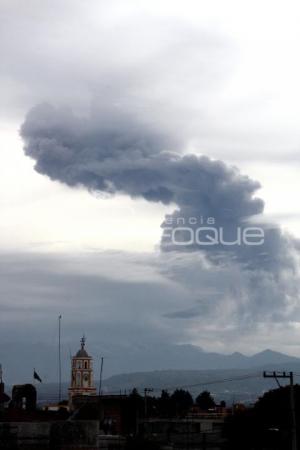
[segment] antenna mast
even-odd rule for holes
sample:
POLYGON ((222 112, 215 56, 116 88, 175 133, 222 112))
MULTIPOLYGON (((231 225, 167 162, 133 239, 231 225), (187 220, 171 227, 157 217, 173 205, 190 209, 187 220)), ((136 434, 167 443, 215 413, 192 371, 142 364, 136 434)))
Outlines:
POLYGON ((58 392, 59 403, 61 400, 61 323, 62 315, 59 315, 58 320, 58 355, 59 373, 59 394, 58 392))
POLYGON ((99 398, 102 394, 102 383, 103 369, 104 359, 105 358, 101 357, 100 375, 99 384, 99 398))

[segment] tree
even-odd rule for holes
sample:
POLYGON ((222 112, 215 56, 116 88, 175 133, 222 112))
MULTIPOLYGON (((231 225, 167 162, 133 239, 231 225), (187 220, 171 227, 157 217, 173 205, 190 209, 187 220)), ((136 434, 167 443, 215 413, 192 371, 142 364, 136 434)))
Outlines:
POLYGON ((129 398, 136 400, 143 398, 141 396, 136 388, 133 388, 130 394, 129 393, 129 398))
POLYGON ((176 389, 178 390, 175 390, 171 397, 172 404, 174 413, 177 415, 183 415, 187 413, 189 409, 193 406, 193 399, 190 393, 187 391, 180 389, 176 389))
POLYGON ((136 388, 134 388, 128 397, 127 402, 126 417, 126 421, 128 429, 133 433, 137 430, 138 419, 142 416, 143 412, 143 406, 144 404, 143 397, 141 396, 136 388))
POLYGON ((164 417, 168 417, 172 416, 172 401, 170 396, 168 392, 164 390, 162 390, 161 395, 158 399, 157 403, 159 415, 164 417))
POLYGON ((196 399, 196 403, 202 410, 207 411, 210 409, 214 408, 216 405, 213 398, 210 393, 211 392, 205 391, 204 391, 198 395, 196 399))
MULTIPOLYGON (((286 450, 291 448, 292 424, 291 420, 290 399, 290 390, 289 385, 281 388, 272 390, 267 392, 258 400, 253 408, 249 408, 240 411, 236 411, 234 415, 229 417, 226 421, 225 432, 225 436, 228 440, 228 447, 231 450, 249 450, 265 448, 266 449, 286 450)), ((294 388, 296 405, 300 405, 300 386, 295 384, 294 388)), ((296 419, 298 425, 300 422, 300 408, 296 407, 296 419)), ((298 426, 298 436, 300 435, 300 431, 298 426)))

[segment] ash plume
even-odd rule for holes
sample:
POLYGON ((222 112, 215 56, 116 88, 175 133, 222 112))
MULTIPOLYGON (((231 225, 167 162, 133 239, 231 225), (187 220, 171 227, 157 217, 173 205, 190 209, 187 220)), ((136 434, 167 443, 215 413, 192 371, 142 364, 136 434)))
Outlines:
MULTIPOLYGON (((141 197, 148 201, 176 205, 173 213, 166 217, 162 225, 163 230, 177 225, 176 218, 184 219, 204 217, 214 217, 216 226, 223 227, 228 240, 234 240, 237 228, 243 229, 251 224, 251 218, 264 212, 264 202, 254 195, 260 187, 259 183, 242 174, 235 168, 227 166, 224 162, 190 154, 181 155, 179 151, 181 143, 167 132, 134 116, 119 114, 112 110, 99 114, 94 111, 89 118, 77 117, 71 110, 54 107, 48 104, 42 104, 35 107, 29 112, 21 129, 21 135, 25 143, 24 151, 26 155, 34 159, 36 171, 71 187, 82 186, 89 190, 104 192, 111 194, 124 193, 134 198, 141 197)), ((277 226, 259 225, 264 231, 264 244, 259 246, 216 246, 203 249, 213 261, 219 260, 223 255, 239 260, 248 268, 259 268, 277 273, 281 266, 293 268, 293 259, 289 255, 294 241, 283 234, 277 226)), ((197 245, 184 246, 174 246, 164 232, 161 242, 161 250, 193 251, 200 249, 197 245)))

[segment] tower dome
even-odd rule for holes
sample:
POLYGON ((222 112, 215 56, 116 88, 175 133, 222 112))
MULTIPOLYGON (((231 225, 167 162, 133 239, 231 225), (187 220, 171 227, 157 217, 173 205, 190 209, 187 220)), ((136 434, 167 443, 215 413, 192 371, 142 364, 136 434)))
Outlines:
POLYGON ((76 354, 76 358, 90 358, 90 357, 85 349, 85 336, 83 336, 81 340, 81 347, 76 354))

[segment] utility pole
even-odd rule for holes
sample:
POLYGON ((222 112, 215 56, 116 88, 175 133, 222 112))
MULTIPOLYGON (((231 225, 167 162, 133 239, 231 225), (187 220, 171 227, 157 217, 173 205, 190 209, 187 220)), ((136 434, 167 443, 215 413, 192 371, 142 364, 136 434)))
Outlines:
POLYGON ((98 391, 99 398, 102 394, 102 385, 103 369, 104 359, 102 356, 101 359, 100 369, 99 386, 99 393, 98 391))
POLYGON ((58 354, 59 372, 59 393, 58 398, 59 396, 59 402, 60 402, 62 398, 61 393, 61 321, 62 317, 63 316, 59 315, 58 320, 58 354))
POLYGON ((151 388, 145 388, 144 391, 144 415, 146 419, 148 414, 147 401, 147 394, 153 392, 153 389, 151 388))
POLYGON ((264 371, 263 373, 263 377, 266 378, 274 378, 279 385, 278 380, 279 378, 288 379, 290 380, 290 406, 291 411, 292 433, 292 450, 297 450, 297 434, 296 419, 295 406, 294 385, 294 381, 293 372, 268 372, 264 371))

